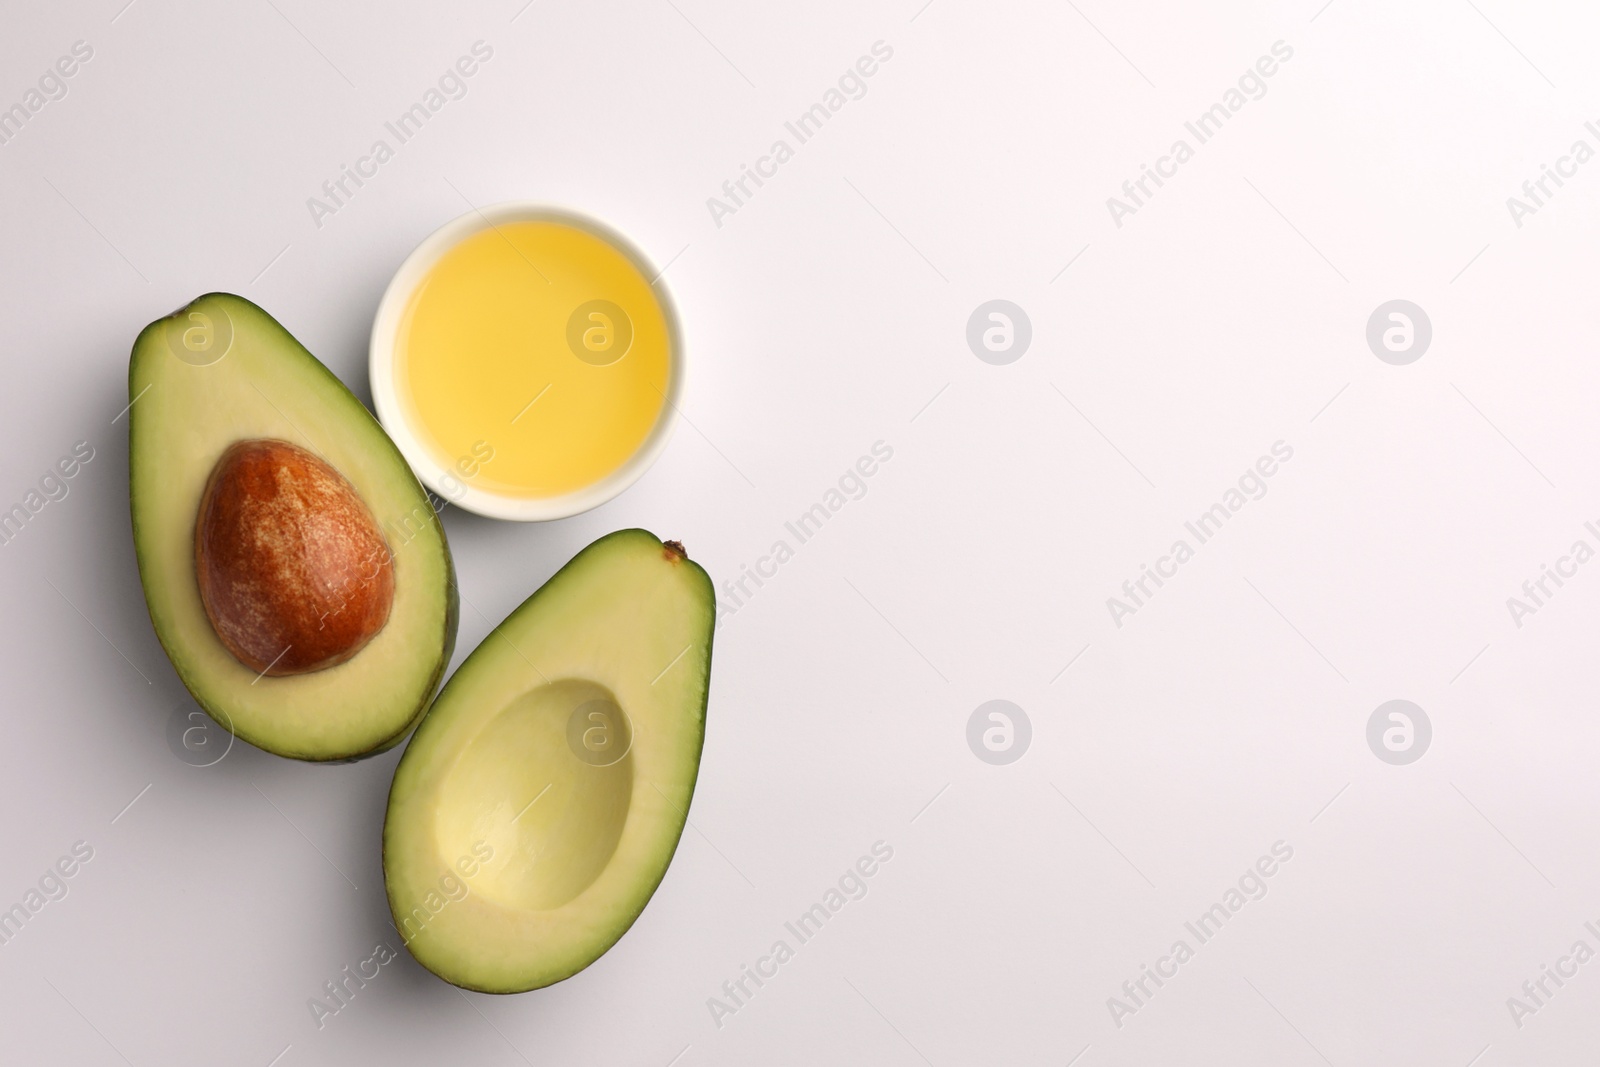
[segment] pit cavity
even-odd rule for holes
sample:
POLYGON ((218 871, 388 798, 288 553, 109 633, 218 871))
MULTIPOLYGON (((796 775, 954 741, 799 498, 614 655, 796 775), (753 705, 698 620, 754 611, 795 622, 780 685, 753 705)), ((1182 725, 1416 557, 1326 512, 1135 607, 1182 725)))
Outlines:
POLYGON ((584 679, 562 679, 527 691, 498 712, 466 747, 441 785, 435 827, 442 865, 451 866, 481 841, 492 847, 493 855, 468 882, 469 893, 511 908, 550 911, 572 901, 600 876, 615 852, 625 825, 633 788, 632 730, 625 713, 608 688, 584 679))

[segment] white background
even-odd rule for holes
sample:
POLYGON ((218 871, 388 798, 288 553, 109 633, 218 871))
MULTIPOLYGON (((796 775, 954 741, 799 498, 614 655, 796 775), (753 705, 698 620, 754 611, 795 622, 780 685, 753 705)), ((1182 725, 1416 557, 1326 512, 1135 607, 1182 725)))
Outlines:
POLYGON ((1517 227, 1505 203, 1600 117, 1596 13, 1584 6, 1486 0, 992 5, 959 0, 761 5, 696 0, 362 5, 155 0, 25 5, 0 10, 0 107, 14 103, 78 39, 95 55, 0 153, 0 509, 83 439, 96 458, 0 555, 3 588, 0 907, 10 906, 78 839, 95 857, 0 953, 0 1026, 6 1062, 174 1064, 928 1064, 1572 1064, 1593 1053, 1600 962, 1589 963, 1519 1028, 1505 1002, 1600 920, 1595 701, 1600 563, 1591 563, 1518 628, 1505 602, 1600 519, 1600 380, 1594 362, 1598 160, 1517 227), (148 625, 129 536, 124 360, 139 328, 206 290, 232 289, 265 306, 364 398, 368 328, 386 280, 425 234, 472 206, 518 197, 568 204, 609 220, 665 265, 686 322, 692 368, 680 426, 658 466, 613 503, 567 522, 518 526, 445 511, 465 603, 457 659, 582 546, 623 525, 677 538, 719 579, 752 564, 879 439, 894 458, 718 630, 706 752, 689 828, 659 893, 617 948, 566 984, 511 998, 461 994, 401 956, 319 1031, 306 1000, 388 937, 378 837, 396 751, 354 766, 308 767, 241 746, 208 769, 175 758, 166 730, 190 706, 148 625), (707 1001, 879 839, 895 857, 745 1008, 715 1026, 707 1001), (305 203, 480 38, 494 57, 345 207, 316 227, 305 203), (1281 439, 1294 457, 1136 616, 1112 623, 1109 598, 1281 439), (1294 58, 1135 215, 1115 226, 1105 202, 1281 39, 1294 58), (756 196, 718 228, 705 204, 880 39, 894 57, 756 196), (1280 839, 1294 858, 1136 1014, 1114 1023, 1107 1002, 1280 839), (980 363, 964 341, 972 309, 995 297, 1027 309, 1034 342, 1011 366, 980 363), (1431 316, 1433 345, 1409 367, 1379 362, 1363 336, 1373 308, 1402 297, 1431 316), (1012 699, 1032 718, 1032 748, 1009 767, 979 762, 964 735, 974 707, 1012 699), (1425 708, 1435 736, 1420 762, 1391 767, 1366 746, 1372 709, 1399 697, 1425 708))

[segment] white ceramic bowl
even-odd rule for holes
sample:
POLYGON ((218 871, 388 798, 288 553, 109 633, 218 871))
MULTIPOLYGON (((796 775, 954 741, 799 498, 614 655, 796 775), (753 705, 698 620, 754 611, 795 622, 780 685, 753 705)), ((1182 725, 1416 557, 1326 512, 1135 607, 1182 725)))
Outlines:
POLYGON ((378 308, 372 331, 369 360, 370 384, 379 419, 423 484, 452 504, 485 516, 520 521, 541 521, 573 516, 611 500, 635 482, 654 462, 670 439, 683 386, 685 356, 680 322, 670 291, 645 254, 627 238, 600 221, 573 210, 530 201, 515 201, 497 204, 462 215, 436 230, 407 257, 388 285, 378 308), (547 497, 518 496, 490 491, 456 475, 449 467, 441 464, 423 443, 423 431, 413 424, 411 413, 400 398, 396 370, 396 345, 401 318, 415 289, 444 253, 468 236, 501 224, 522 221, 555 221, 583 229, 607 241, 624 254, 647 279, 654 278, 653 289, 665 319, 669 344, 669 361, 665 400, 655 425, 631 457, 603 480, 569 493, 547 497))

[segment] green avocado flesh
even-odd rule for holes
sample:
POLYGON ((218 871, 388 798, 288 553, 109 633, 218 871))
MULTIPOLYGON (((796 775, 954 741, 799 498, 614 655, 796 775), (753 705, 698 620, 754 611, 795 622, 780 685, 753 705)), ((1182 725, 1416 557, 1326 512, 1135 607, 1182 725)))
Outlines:
POLYGON ((458 606, 453 566, 441 524, 421 486, 378 422, 336 377, 265 311, 239 296, 213 292, 143 329, 134 345, 129 370, 130 490, 134 543, 149 613, 160 641, 185 686, 212 717, 246 741, 282 756, 319 761, 352 759, 384 750, 400 742, 423 714, 449 661, 456 637, 458 606), (255 439, 281 439, 319 456, 356 490, 389 547, 394 577, 393 603, 383 628, 351 658, 337 666, 284 677, 264 676, 241 663, 220 641, 202 602, 196 567, 196 520, 209 475, 229 445, 255 439))
POLYGON ((455 672, 414 736, 395 772, 384 830, 384 871, 394 924, 417 961, 457 986, 492 993, 520 992, 559 982, 593 963, 629 929, 663 878, 685 824, 701 756, 715 616, 713 587, 705 571, 685 557, 681 547, 642 530, 623 530, 593 542, 512 613, 455 672))

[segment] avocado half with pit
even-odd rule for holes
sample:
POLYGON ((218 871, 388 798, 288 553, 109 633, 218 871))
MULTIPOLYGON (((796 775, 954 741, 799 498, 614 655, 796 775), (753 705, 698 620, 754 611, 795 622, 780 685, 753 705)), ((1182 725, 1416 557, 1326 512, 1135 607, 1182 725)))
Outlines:
POLYGON ((687 819, 702 750, 715 616, 713 584, 676 542, 663 542, 644 530, 623 530, 593 542, 512 613, 457 669, 410 741, 393 778, 384 830, 384 869, 393 922, 415 959, 456 986, 491 993, 521 992, 559 982, 593 963, 627 931, 662 881, 687 819))
POLYGON ((426 709, 454 648, 459 608, 453 566, 442 526, 420 483, 377 421, 340 381, 267 312, 235 294, 211 293, 145 328, 134 344, 129 370, 130 494, 134 543, 149 613, 162 646, 194 699, 226 729, 269 752, 308 761, 348 760, 377 753, 402 741, 426 709))

